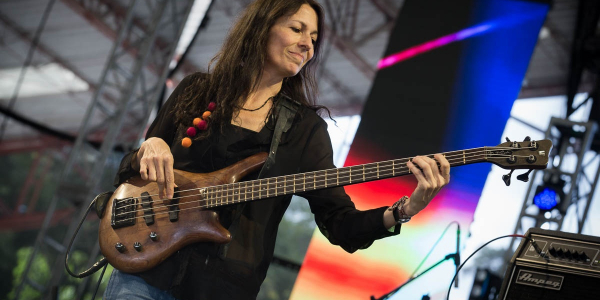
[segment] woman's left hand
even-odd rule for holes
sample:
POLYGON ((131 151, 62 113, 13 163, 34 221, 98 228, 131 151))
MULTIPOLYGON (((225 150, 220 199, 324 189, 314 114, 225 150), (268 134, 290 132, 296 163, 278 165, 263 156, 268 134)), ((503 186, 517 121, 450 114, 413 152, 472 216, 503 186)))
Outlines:
POLYGON ((418 180, 418 185, 411 195, 404 206, 405 211, 408 215, 412 216, 416 214, 426 207, 440 190, 443 187, 449 183, 450 179, 450 165, 446 158, 440 154, 434 154, 435 160, 424 156, 417 156, 407 163, 407 165, 410 170, 418 180))

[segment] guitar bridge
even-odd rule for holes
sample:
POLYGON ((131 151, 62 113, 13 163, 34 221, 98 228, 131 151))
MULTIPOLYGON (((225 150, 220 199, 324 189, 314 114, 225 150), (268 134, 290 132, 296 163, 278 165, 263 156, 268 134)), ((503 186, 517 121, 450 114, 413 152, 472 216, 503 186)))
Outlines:
POLYGON ((115 199, 113 202, 111 221, 111 226, 115 229, 135 225, 137 203, 135 198, 130 197, 123 199, 115 199))

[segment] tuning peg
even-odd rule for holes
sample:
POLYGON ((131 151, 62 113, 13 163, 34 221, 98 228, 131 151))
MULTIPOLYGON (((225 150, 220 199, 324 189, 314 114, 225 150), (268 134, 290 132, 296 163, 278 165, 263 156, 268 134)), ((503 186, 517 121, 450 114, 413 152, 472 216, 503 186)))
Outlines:
POLYGON ((531 169, 525 173, 521 174, 516 177, 518 181, 519 180, 524 182, 528 182, 529 178, 529 174, 534 170, 532 169, 531 169))
POLYGON ((538 150, 539 146, 537 142, 535 141, 531 141, 530 143, 530 147, 529 145, 531 151, 535 151, 538 150))
POLYGON ((528 136, 526 136, 524 140, 524 142, 532 141, 530 140, 532 139, 528 136))
POLYGON ((509 173, 502 176, 502 179, 506 185, 506 186, 510 186, 511 180, 511 176, 514 171, 515 170, 511 170, 509 173))
POLYGON ((507 142, 511 142, 509 138, 507 137, 505 137, 505 138, 507 142))

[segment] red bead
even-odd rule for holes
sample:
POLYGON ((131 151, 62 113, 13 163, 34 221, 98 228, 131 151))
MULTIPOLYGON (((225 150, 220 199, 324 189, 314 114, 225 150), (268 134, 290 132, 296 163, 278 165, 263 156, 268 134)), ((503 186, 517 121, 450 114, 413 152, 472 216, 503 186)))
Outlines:
POLYGON ((202 120, 195 126, 200 130, 206 130, 207 126, 207 122, 203 120, 202 120))
POLYGON ((211 102, 208 104, 208 108, 207 109, 212 112, 216 108, 216 104, 215 102, 211 102))
POLYGON ((189 137, 193 137, 195 136, 197 132, 196 133, 196 128, 192 127, 189 127, 186 132, 189 137))

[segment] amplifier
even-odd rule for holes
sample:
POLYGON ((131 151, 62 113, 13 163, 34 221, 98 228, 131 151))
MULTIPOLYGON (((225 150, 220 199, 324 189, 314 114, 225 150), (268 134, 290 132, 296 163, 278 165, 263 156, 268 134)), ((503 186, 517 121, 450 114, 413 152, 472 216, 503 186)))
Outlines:
POLYGON ((506 271, 498 300, 535 300, 539 299, 550 300, 595 300, 600 299, 600 237, 546 230, 535 228, 531 228, 527 231, 526 236, 535 240, 538 250, 529 240, 523 239, 510 261, 506 271))

